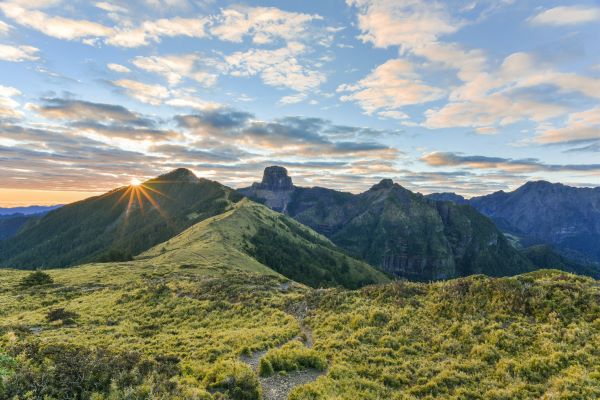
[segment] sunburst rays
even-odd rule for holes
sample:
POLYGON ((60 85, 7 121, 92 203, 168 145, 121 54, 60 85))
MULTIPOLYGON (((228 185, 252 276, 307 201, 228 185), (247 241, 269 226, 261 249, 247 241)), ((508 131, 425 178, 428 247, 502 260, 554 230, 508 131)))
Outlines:
POLYGON ((137 206, 143 216, 146 212, 145 205, 148 206, 157 211, 160 216, 170 227, 174 228, 173 224, 168 215, 164 211, 155 197, 161 196, 169 199, 169 197, 157 189, 145 183, 133 184, 127 187, 114 205, 113 208, 126 201, 127 202, 127 206, 125 210, 125 217, 124 224, 127 224, 131 213, 137 206))

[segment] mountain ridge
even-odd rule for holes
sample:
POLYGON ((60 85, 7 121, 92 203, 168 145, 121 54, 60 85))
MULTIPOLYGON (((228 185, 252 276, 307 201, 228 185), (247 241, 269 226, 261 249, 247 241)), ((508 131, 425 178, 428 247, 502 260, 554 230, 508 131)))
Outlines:
MULTIPOLYGON (((487 273, 493 275, 512 274, 531 270, 532 266, 527 260, 511 248, 504 237, 487 218, 468 208, 451 205, 440 205, 418 193, 414 193, 389 179, 384 179, 359 195, 322 188, 308 188, 292 186, 282 190, 265 190, 265 180, 273 169, 269 167, 263 176, 263 182, 239 190, 242 194, 284 213, 330 238, 337 245, 387 272, 399 277, 419 280, 446 279, 473 273, 487 273)), ((287 170, 279 167, 278 174, 287 170)))
MULTIPOLYGON (((585 187, 581 188, 545 181, 530 181, 511 192, 499 191, 486 195, 464 200, 482 213, 491 218, 501 230, 518 237, 524 247, 541 244, 550 245, 563 255, 579 262, 592 262, 600 264, 600 187, 585 187)), ((452 201, 448 194, 433 194, 428 196, 435 199, 445 198, 452 201)))
POLYGON ((53 211, 21 230, 17 235, 0 242, 0 265, 4 267, 32 268, 45 267, 61 267, 94 261, 126 260, 156 244, 164 241, 203 219, 220 213, 242 198, 235 191, 216 182, 196 177, 190 170, 178 169, 149 180, 138 186, 131 185, 114 189, 104 194, 69 204, 53 211))

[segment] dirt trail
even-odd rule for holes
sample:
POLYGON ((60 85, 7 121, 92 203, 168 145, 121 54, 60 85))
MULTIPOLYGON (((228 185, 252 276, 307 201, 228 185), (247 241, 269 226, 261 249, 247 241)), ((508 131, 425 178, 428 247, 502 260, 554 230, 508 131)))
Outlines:
MULTIPOLYGON (((312 369, 298 371, 293 371, 283 375, 277 373, 269 377, 258 377, 262 388, 264 400, 287 400, 290 392, 297 386, 312 382, 327 371, 319 371, 312 369)), ((300 327, 301 334, 290 340, 298 340, 304 343, 306 347, 311 348, 314 342, 311 329, 303 323, 307 313, 307 304, 303 302, 295 305, 287 311, 297 319, 300 327)), ((258 366, 261 358, 266 354, 268 350, 262 350, 249 355, 241 355, 240 360, 251 366, 258 375, 258 366)))

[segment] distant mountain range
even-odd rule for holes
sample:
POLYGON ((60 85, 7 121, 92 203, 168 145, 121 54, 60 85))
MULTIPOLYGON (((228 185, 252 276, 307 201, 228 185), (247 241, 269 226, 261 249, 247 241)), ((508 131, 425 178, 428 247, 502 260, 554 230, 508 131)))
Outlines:
POLYGON ((15 235, 24 227, 26 223, 33 221, 40 218, 49 212, 62 206, 63 205, 55 205, 51 206, 35 206, 6 208, 0 208, 0 240, 6 239, 15 235))
POLYGON ((336 244, 350 253, 367 261, 393 276, 417 280, 445 279, 479 273, 495 276, 517 274, 534 269, 530 261, 511 246, 505 237, 490 220, 468 205, 463 206, 447 202, 437 202, 410 191, 386 178, 366 192, 356 195, 324 188, 306 188, 294 186, 284 167, 269 167, 265 171, 261 182, 238 191, 243 194, 277 211, 283 212, 329 238, 336 244))
POLYGON ((5 216, 18 214, 25 215, 39 214, 46 213, 55 209, 62 207, 62 205, 43 206, 39 206, 33 205, 35 206, 16 207, 8 208, 4 208, 0 207, 0 216, 5 216))
MULTIPOLYGON (((171 240, 199 223, 238 210, 234 213, 238 231, 233 229, 222 240, 227 241, 235 237, 235 251, 242 251, 260 263, 290 278, 315 287, 337 285, 357 287, 385 279, 374 274, 369 264, 394 277, 421 281, 445 279, 476 274, 495 276, 513 275, 541 268, 554 268, 600 277, 600 269, 588 261, 598 259, 598 227, 600 223, 598 189, 579 189, 542 182, 532 182, 511 193, 500 192, 470 199, 449 192, 425 196, 410 191, 386 178, 363 193, 355 194, 318 187, 309 188, 295 186, 285 168, 274 166, 265 169, 262 181, 237 191, 215 182, 197 177, 188 169, 178 169, 137 186, 127 186, 41 214, 0 216, 0 266, 13 268, 64 267, 90 262, 127 261, 157 245, 171 240), (245 196, 265 206, 252 207, 246 199, 243 208, 238 204, 245 196)), ((191 250, 199 238, 186 241, 191 250)))
POLYGON ((523 247, 542 244, 549 245, 565 257, 585 263, 600 263, 600 188, 579 188, 543 181, 527 183, 512 192, 499 191, 492 194, 468 199, 453 193, 444 193, 428 195, 430 199, 450 201, 461 204, 469 204, 485 215, 491 218, 501 230, 515 237, 523 247))

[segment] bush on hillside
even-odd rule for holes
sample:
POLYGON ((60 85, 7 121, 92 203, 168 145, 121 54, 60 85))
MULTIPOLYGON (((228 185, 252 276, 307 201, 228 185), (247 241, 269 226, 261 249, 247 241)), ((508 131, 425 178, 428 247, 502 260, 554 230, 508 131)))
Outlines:
POLYGON ((276 372, 292 371, 310 369, 315 369, 319 371, 324 371, 327 367, 327 363, 325 357, 320 354, 315 350, 308 348, 298 341, 294 340, 279 348, 270 350, 260 361, 259 372, 262 376, 268 376, 276 372))
POLYGON ((165 369, 157 359, 144 358, 140 354, 132 352, 117 353, 103 348, 91 348, 69 344, 42 344, 35 342, 30 342, 11 349, 11 354, 18 362, 13 364, 11 374, 2 379, 0 398, 16 398, 26 392, 33 399, 143 399, 147 398, 162 399, 174 399, 179 392, 177 386, 171 379, 180 372, 177 366, 165 369))
POLYGON ((129 261, 133 260, 131 253, 116 249, 111 249, 99 257, 99 262, 105 263, 106 262, 112 262, 129 261))
POLYGON ((216 364, 205 377, 205 382, 207 389, 215 394, 217 399, 246 400, 259 400, 262 398, 260 384, 256 375, 249 366, 237 361, 227 360, 216 364))
POLYGON ((42 271, 38 270, 31 273, 24 277, 20 282, 20 286, 25 287, 30 287, 48 285, 54 283, 53 278, 48 274, 42 271))
POLYGON ((77 313, 70 311, 68 311, 63 308, 57 308, 59 309, 54 309, 50 311, 46 314, 47 321, 50 322, 62 321, 63 324, 75 324, 75 319, 79 317, 77 313))

